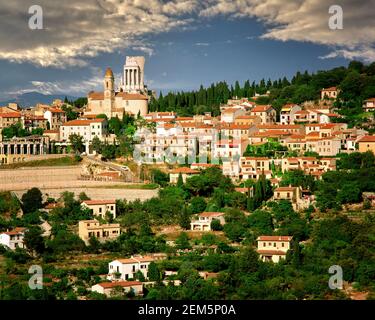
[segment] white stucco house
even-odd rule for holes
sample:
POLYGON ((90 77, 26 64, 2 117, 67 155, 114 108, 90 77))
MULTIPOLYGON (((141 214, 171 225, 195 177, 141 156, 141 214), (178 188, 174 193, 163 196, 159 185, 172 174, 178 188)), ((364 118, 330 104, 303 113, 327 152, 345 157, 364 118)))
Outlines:
POLYGON ((117 280, 121 281, 122 280, 134 279, 135 275, 139 270, 147 280, 148 276, 148 268, 150 263, 165 258, 165 254, 155 255, 153 256, 131 256, 131 258, 123 259, 117 259, 109 263, 108 269, 109 271, 107 279, 112 281, 117 280))
POLYGON ((19 227, 10 231, 4 232, 0 234, 0 244, 12 250, 14 250, 19 247, 20 248, 25 248, 24 242, 24 238, 25 232, 28 229, 19 227))

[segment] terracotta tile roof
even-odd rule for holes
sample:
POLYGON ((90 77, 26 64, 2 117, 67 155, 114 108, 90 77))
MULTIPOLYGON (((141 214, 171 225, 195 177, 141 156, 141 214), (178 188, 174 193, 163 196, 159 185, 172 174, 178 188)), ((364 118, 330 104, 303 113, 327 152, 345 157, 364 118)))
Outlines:
POLYGON ((235 118, 237 119, 234 120, 241 119, 255 119, 258 117, 254 115, 242 115, 235 118))
POLYGON ((291 125, 273 124, 259 124, 255 126, 259 129, 301 129, 302 126, 300 125, 291 125))
POLYGON ((5 118, 21 118, 21 113, 17 112, 3 112, 5 113, 0 113, 0 117, 5 118))
POLYGON ((294 191, 298 188, 296 187, 279 187, 275 189, 275 192, 279 192, 290 191, 294 191))
POLYGON ((115 204, 116 202, 116 200, 85 200, 81 202, 84 203, 88 205, 93 205, 110 204, 115 204))
POLYGON ((17 227, 12 230, 7 232, 3 232, 3 234, 12 235, 18 235, 23 234, 26 230, 26 228, 22 227, 17 227))
POLYGON ((87 126, 91 124, 92 123, 100 123, 106 120, 102 118, 99 119, 78 119, 69 121, 64 123, 63 126, 87 126))
POLYGON ((192 163, 191 166, 192 168, 192 166, 197 167, 213 167, 218 166, 218 164, 204 163, 192 163))
POLYGON ((270 105, 258 105, 252 109, 251 112, 252 113, 256 113, 260 112, 259 113, 268 111, 268 110, 272 109, 272 106, 270 105))
POLYGON ((297 139, 295 140, 305 139, 305 135, 301 134, 294 134, 290 136, 290 139, 297 139))
POLYGON ((294 114, 297 115, 306 115, 310 113, 309 111, 305 110, 302 110, 298 111, 294 114))
POLYGON ((291 236, 259 236, 257 239, 257 241, 288 241, 292 240, 293 237, 291 236))
POLYGON ((142 282, 138 281, 116 281, 114 282, 106 282, 96 284, 106 289, 108 288, 121 287, 129 287, 138 285, 142 285, 142 282))
POLYGON ((250 126, 248 125, 230 124, 223 124, 221 128, 221 129, 226 130, 224 129, 231 130, 249 130, 250 128, 250 126))
POLYGON ((170 173, 175 174, 180 174, 178 173, 185 174, 198 174, 201 172, 197 170, 196 170, 186 167, 179 167, 181 168, 177 168, 171 171, 170 173))
POLYGON ((53 113, 65 113, 65 111, 61 109, 57 108, 49 108, 48 110, 52 112, 53 113))
POLYGON ((117 94, 116 92, 116 97, 122 97, 123 100, 148 100, 148 98, 144 95, 136 93, 132 93, 118 92, 117 94))
POLYGON ((287 158, 286 160, 290 163, 299 163, 298 158, 287 158))
POLYGON ((333 86, 334 87, 324 88, 323 87, 322 91, 337 91, 337 87, 333 86))
POLYGON ((374 98, 370 98, 364 101, 367 102, 375 102, 375 96, 374 98))
POLYGON ((92 99, 93 100, 104 100, 104 92, 91 92, 88 94, 88 98, 92 99))
POLYGON ((375 136, 371 135, 368 135, 364 136, 360 139, 359 140, 358 142, 375 142, 375 136))
POLYGON ((153 257, 148 256, 144 256, 142 257, 134 257, 122 259, 118 259, 114 260, 117 261, 123 264, 132 264, 142 262, 151 262, 155 260, 153 257))

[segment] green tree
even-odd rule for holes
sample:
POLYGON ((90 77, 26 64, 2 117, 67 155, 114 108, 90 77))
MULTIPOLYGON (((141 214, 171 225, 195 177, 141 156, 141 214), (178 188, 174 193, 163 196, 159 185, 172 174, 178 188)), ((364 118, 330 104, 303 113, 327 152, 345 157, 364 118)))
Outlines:
POLYGON ((183 208, 179 221, 180 226, 184 229, 187 230, 191 229, 190 228, 191 216, 186 205, 183 208))
POLYGON ((187 249, 191 249, 191 247, 187 233, 183 232, 182 231, 176 239, 175 242, 177 249, 183 250, 187 249))
POLYGON ((206 201, 205 201, 204 197, 195 197, 191 199, 190 204, 190 210, 192 214, 195 214, 203 212, 206 209, 207 205, 206 201))
POLYGON ((44 241, 42 235, 42 231, 40 227, 34 226, 33 227, 29 227, 25 233, 24 239, 24 243, 27 249, 28 250, 33 253, 41 254, 44 252, 45 248, 44 241))
POLYGON ((182 175, 180 172, 178 176, 177 184, 176 186, 181 188, 181 186, 182 188, 184 184, 182 175))
POLYGON ((95 152, 100 153, 101 153, 102 147, 102 143, 99 138, 100 137, 96 136, 92 139, 92 148, 95 152))
POLYGON ((213 219, 210 226, 211 228, 211 230, 215 231, 219 231, 223 230, 223 227, 220 221, 221 220, 215 219, 213 219))
POLYGON ((27 191, 27 192, 23 194, 21 199, 23 211, 25 214, 33 212, 38 209, 42 208, 43 204, 42 203, 43 200, 41 191, 37 188, 32 188, 27 191))
POLYGON ((76 154, 78 154, 84 151, 85 145, 84 147, 84 142, 83 137, 77 134, 71 134, 69 137, 69 142, 73 150, 76 154))
POLYGON ((161 276, 161 272, 158 266, 155 262, 151 262, 148 267, 148 277, 150 281, 157 281, 157 282, 161 281, 162 277, 161 276))

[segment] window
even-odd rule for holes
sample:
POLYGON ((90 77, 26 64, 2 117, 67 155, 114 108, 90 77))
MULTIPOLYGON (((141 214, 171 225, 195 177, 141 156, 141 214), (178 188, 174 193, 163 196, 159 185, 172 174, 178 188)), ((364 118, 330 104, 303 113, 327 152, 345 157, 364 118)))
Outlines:
POLYGON ((275 243, 274 241, 273 246, 276 247, 276 242, 275 243))

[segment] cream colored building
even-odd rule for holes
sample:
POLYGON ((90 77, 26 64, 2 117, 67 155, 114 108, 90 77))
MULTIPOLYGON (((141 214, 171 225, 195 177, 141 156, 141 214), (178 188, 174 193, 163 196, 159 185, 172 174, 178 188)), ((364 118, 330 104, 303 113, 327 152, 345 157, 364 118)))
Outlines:
POLYGON ((104 282, 96 284, 91 287, 91 291, 106 295, 108 297, 110 297, 116 293, 118 293, 117 288, 121 288, 121 291, 126 294, 132 290, 136 296, 142 295, 143 293, 143 286, 142 282, 138 281, 117 281, 115 282, 104 282))
POLYGON ((287 200, 290 201, 294 210, 299 211, 305 209, 309 207, 311 203, 311 198, 309 197, 303 197, 302 194, 300 187, 294 187, 290 186, 288 187, 279 187, 274 190, 273 201, 287 200))
POLYGON ((328 88, 323 88, 321 91, 321 99, 329 98, 336 99, 339 92, 340 91, 336 88, 338 87, 332 87, 328 88))
POLYGON ((211 231, 211 224, 213 220, 217 220, 220 221, 220 224, 223 225, 225 224, 224 213, 222 212, 204 212, 198 215, 198 219, 192 221, 191 224, 191 230, 196 231, 211 231))
POLYGON ((104 91, 100 92, 90 92, 88 95, 88 103, 83 115, 92 115, 105 114, 108 118, 117 117, 122 119, 124 112, 135 116, 139 115, 144 117, 148 112, 148 102, 149 98, 147 94, 147 90, 144 84, 144 57, 126 57, 123 76, 119 91, 115 91, 115 82, 113 73, 111 69, 107 68, 104 79, 104 91))
POLYGON ((73 134, 79 135, 83 137, 85 142, 91 142, 95 136, 102 140, 107 137, 108 131, 108 124, 106 119, 102 118, 98 119, 85 120, 78 119, 66 122, 60 128, 60 137, 61 141, 69 141, 69 136, 73 134))
POLYGON ((359 151, 360 152, 372 151, 375 155, 375 136, 369 135, 367 135, 363 137, 358 141, 359 151))
POLYGON ((108 213, 112 215, 113 219, 117 218, 116 217, 116 200, 84 200, 81 204, 82 207, 92 210, 94 216, 98 216, 104 219, 106 218, 106 214, 108 213))
POLYGON ((0 113, 0 131, 5 128, 9 127, 17 123, 21 123, 22 125, 21 113, 19 112, 4 112, 0 113))
POLYGON ((259 254, 262 261, 266 262, 271 261, 277 264, 281 260, 286 258, 287 251, 291 249, 292 236, 261 236, 257 238, 258 247, 257 251, 259 254))
POLYGON ((270 124, 275 123, 276 119, 276 110, 271 107, 273 106, 269 105, 257 105, 257 106, 253 108, 250 112, 250 115, 257 116, 261 118, 261 123, 264 124, 270 124))
POLYGON ((236 107, 225 108, 221 113, 221 121, 225 123, 233 123, 237 117, 245 115, 246 111, 242 108, 236 107))
POLYGON ((79 221, 78 228, 78 234, 81 239, 88 245, 90 237, 96 237, 99 241, 103 241, 112 240, 116 239, 121 233, 120 224, 101 224, 96 220, 83 220, 79 221))
POLYGON ((178 178, 180 174, 181 174, 183 182, 185 183, 187 179, 195 175, 199 175, 200 173, 200 171, 196 170, 186 167, 179 167, 181 168, 177 168, 171 171, 169 175, 170 179, 170 183, 175 184, 178 182, 178 178))

